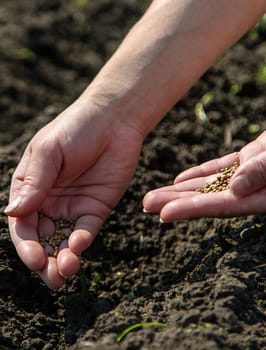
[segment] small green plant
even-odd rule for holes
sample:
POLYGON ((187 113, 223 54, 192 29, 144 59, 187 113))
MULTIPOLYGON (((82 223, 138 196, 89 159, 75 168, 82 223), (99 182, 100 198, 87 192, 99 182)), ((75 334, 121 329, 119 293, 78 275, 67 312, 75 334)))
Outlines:
POLYGON ((164 328, 168 327, 168 325, 164 323, 158 322, 145 322, 141 323, 137 323, 128 327, 117 336, 117 342, 121 342, 126 335, 131 332, 138 329, 145 327, 157 327, 164 328))
POLYGON ((248 33, 248 36, 253 40, 254 40, 258 39, 259 35, 259 23, 258 23, 250 29, 248 33))
POLYGON ((204 323, 199 325, 198 328, 200 331, 204 331, 209 329, 213 327, 213 324, 208 322, 206 322, 204 323))
POLYGON ((205 110, 205 106, 206 106, 212 101, 214 97, 214 93, 211 91, 209 91, 202 95, 202 96, 199 101, 200 102, 197 102, 194 109, 196 120, 196 121, 200 123, 204 123, 209 122, 209 118, 206 111, 205 110))
POLYGON ((88 280, 86 275, 85 270, 81 269, 79 273, 80 291, 80 295, 86 305, 91 307, 96 303, 98 298, 97 293, 97 285, 101 279, 101 275, 97 274, 92 278, 91 274, 90 276, 91 278, 92 279, 88 280))
POLYGON ((248 131, 251 136, 252 134, 252 136, 257 134, 260 130, 260 126, 257 124, 249 124, 248 127, 248 131))
POLYGON ((72 0, 75 5, 79 7, 83 7, 86 6, 89 0, 72 0))
POLYGON ((202 102, 197 102, 194 109, 196 120, 196 121, 203 124, 204 123, 209 122, 209 118, 205 110, 204 106, 202 102))
POLYGON ((257 40, 259 38, 260 34, 260 30, 266 27, 266 15, 264 15, 253 27, 249 30, 248 35, 252 40, 257 40))
POLYGON ((241 92, 243 87, 241 83, 235 82, 233 83, 232 83, 229 89, 229 95, 234 96, 238 94, 240 93, 238 92, 241 92))
POLYGON ((213 99, 214 97, 214 93, 211 91, 206 92, 203 96, 202 95, 200 102, 201 100, 201 103, 205 106, 210 103, 213 99))
POLYGON ((192 332, 196 330, 200 332, 205 332, 212 328, 213 328, 214 325, 212 323, 206 322, 205 323, 197 324, 193 323, 188 326, 189 327, 185 329, 185 333, 187 334, 191 334, 192 332))
POLYGON ((22 48, 18 48, 14 53, 14 55, 17 59, 27 61, 34 61, 36 58, 36 56, 34 52, 30 49, 26 47, 20 47, 22 48))
POLYGON ((100 281, 102 277, 99 273, 96 273, 93 278, 92 281, 92 286, 96 286, 100 281))
POLYGON ((257 80, 259 83, 266 84, 266 60, 265 58, 265 62, 259 66, 257 74, 257 80))

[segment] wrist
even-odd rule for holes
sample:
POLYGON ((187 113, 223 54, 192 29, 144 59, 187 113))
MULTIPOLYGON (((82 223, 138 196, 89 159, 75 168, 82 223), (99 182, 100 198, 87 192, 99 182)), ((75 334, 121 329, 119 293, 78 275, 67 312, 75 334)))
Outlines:
POLYGON ((90 109, 92 105, 96 108, 103 117, 107 119, 110 125, 119 125, 133 129, 139 133, 143 141, 146 136, 154 127, 156 123, 153 121, 155 113, 158 114, 160 109, 148 102, 142 94, 134 90, 134 86, 130 86, 129 82, 116 81, 113 79, 105 75, 94 78, 95 79, 87 88, 83 93, 78 100, 84 109, 90 109))

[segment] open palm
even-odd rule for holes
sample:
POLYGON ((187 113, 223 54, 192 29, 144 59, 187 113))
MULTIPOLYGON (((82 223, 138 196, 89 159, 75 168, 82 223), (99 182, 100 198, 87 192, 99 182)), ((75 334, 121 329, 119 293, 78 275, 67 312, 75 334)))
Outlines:
POLYGON ((212 160, 191 168, 178 175, 172 185, 153 190, 146 194, 143 201, 144 207, 146 211, 160 213, 160 217, 162 221, 170 221, 202 217, 223 217, 242 216, 259 213, 265 213, 266 209, 266 204, 265 200, 266 194, 266 132, 264 131, 259 137, 242 148, 239 153, 232 153, 220 158, 212 160), (236 161, 241 164, 232 177, 230 184, 230 189, 217 192, 201 193, 198 189, 216 180, 222 169, 230 167, 236 161))

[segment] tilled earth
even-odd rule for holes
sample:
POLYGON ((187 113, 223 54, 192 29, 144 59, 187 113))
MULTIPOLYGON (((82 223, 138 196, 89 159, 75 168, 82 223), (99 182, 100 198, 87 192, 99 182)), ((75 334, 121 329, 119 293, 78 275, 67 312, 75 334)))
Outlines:
MULTIPOLYGON (((211 219, 187 220, 170 224, 160 224, 157 215, 143 214, 141 202, 143 195, 150 189, 170 183, 178 172, 201 162, 238 150, 266 127, 266 65, 266 28, 263 22, 248 34, 213 66, 146 139, 136 173, 127 192, 102 229, 92 247, 84 253, 81 273, 67 281, 66 286, 57 292, 49 290, 36 275, 27 270, 17 256, 10 239, 6 217, 0 213, 0 349, 161 349, 172 350, 181 349, 262 349, 266 347, 265 332, 265 243, 266 215, 226 219, 211 219), (117 336, 129 326, 145 322, 161 322, 165 327, 148 325, 130 332, 118 343, 117 336)), ((54 117, 78 96, 119 44, 124 35, 148 6, 148 1, 124 0, 89 0, 19 1, 10 0, 1 3, 0 14, 0 112, 0 212, 7 205, 10 177, 28 141, 36 131, 54 117)))

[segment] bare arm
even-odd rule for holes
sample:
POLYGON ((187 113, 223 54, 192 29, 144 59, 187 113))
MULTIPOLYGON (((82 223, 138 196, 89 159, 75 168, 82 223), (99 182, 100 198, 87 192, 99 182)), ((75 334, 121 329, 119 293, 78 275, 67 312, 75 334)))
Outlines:
POLYGON ((9 220, 10 233, 19 255, 26 265, 40 275, 47 285, 53 288, 59 288, 64 282, 65 277, 75 274, 79 270, 81 253, 90 246, 101 226, 125 191, 134 173, 143 139, 217 58, 255 23, 265 11, 266 0, 155 0, 144 15, 131 30, 116 52, 99 73, 80 98, 36 134, 29 143, 21 160, 13 175, 10 192, 10 203, 6 210, 9 220), (48 256, 39 241, 39 230, 47 229, 50 236, 54 234, 51 219, 71 219, 75 224, 73 231, 68 239, 61 245, 57 256, 48 256), (43 223, 43 216, 50 222, 49 231, 43 223))
POLYGON ((117 51, 105 66, 85 93, 97 97, 105 97, 107 105, 111 99, 123 114, 122 118, 139 129, 144 136, 149 133, 170 108, 183 96, 196 81, 212 64, 215 60, 233 44, 251 27, 256 23, 266 10, 266 0, 260 0, 251 1, 247 0, 155 0, 144 15, 129 33, 117 51))

